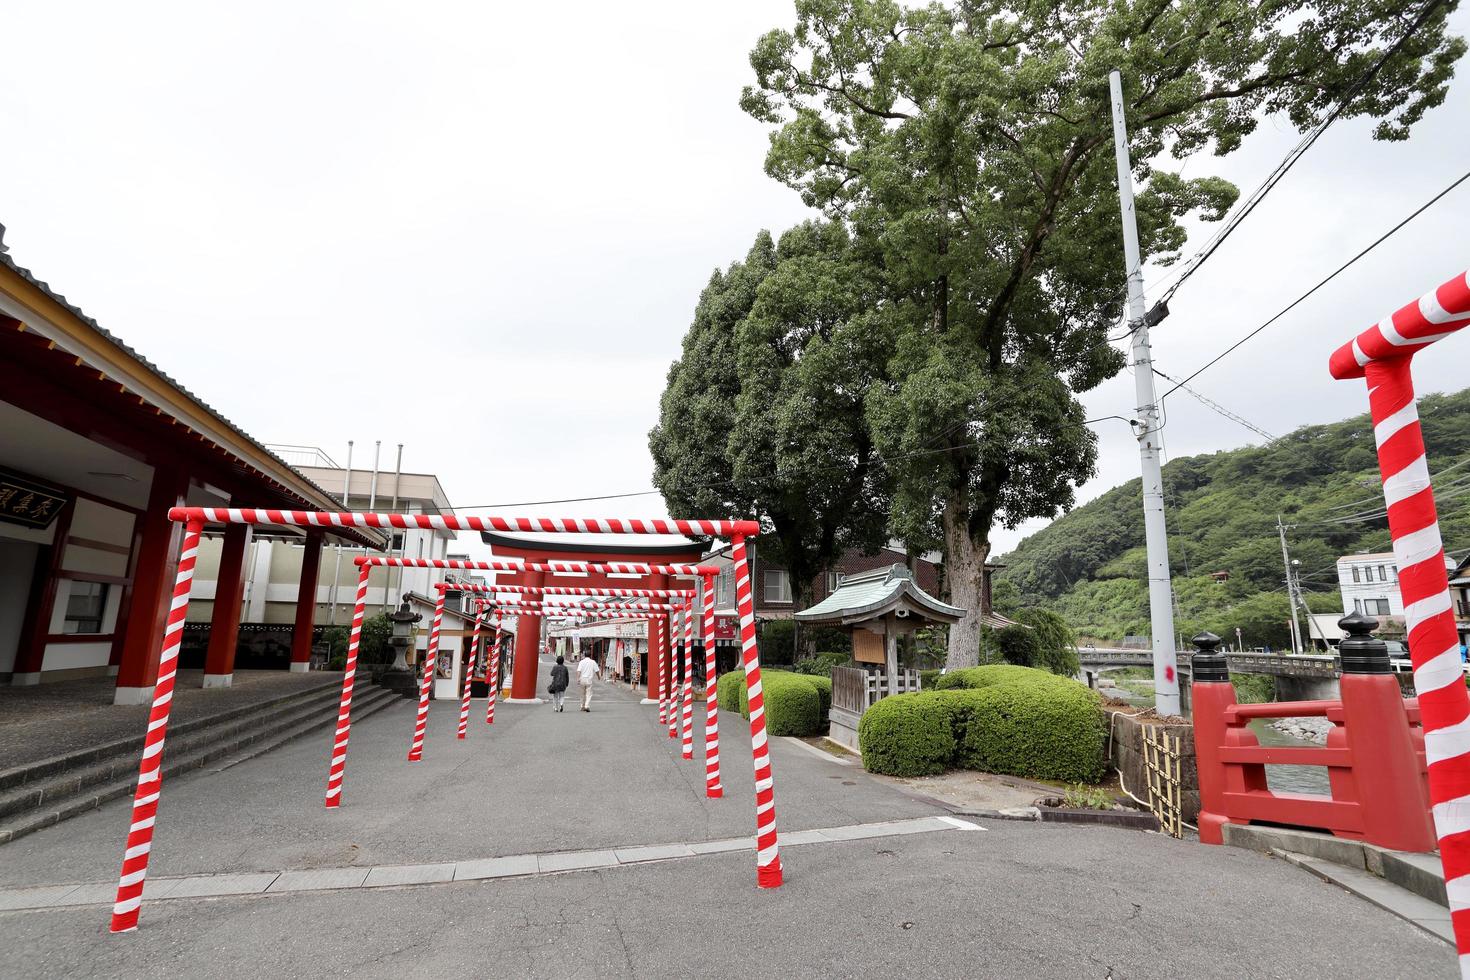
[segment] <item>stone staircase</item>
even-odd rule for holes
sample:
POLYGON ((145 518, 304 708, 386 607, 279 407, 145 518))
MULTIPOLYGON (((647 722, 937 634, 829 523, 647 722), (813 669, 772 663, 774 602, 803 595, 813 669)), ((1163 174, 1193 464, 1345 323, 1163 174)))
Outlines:
POLYGON ((1226 825, 1223 829, 1225 844, 1269 853, 1346 890, 1453 945, 1454 939, 1440 856, 1436 853, 1415 853, 1391 850, 1362 842, 1338 838, 1318 832, 1251 825, 1226 825))
MULTIPOLYGON (((98 807, 106 802, 135 792, 143 735, 141 729, 137 735, 0 771, 0 845, 98 807)), ((335 728, 341 683, 335 678, 269 701, 241 704, 204 717, 169 725, 163 771, 166 778, 221 762, 232 765, 265 753, 303 735, 335 728)), ((401 701, 394 692, 369 684, 359 684, 353 696, 352 719, 354 723, 401 701)), ((323 773, 329 746, 323 742, 323 773)))

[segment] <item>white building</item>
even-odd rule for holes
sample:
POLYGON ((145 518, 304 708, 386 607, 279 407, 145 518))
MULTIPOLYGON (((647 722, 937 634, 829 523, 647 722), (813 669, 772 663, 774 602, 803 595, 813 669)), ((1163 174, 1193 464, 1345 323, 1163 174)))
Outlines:
MULTIPOLYGON (((1351 554, 1337 560, 1337 570, 1343 603, 1344 614, 1358 612, 1378 617, 1382 625, 1393 623, 1402 627, 1404 611, 1398 579, 1398 570, 1394 554, 1389 552, 1351 554)), ((1446 557, 1445 565, 1448 572, 1454 572, 1455 563, 1446 557)))

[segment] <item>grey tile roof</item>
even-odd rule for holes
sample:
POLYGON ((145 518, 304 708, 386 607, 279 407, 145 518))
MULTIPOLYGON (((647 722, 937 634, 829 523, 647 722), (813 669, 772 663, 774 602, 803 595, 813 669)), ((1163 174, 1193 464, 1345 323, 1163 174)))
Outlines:
POLYGON ((905 599, 941 622, 957 620, 964 615, 964 610, 941 602, 919 588, 908 569, 899 563, 891 566, 848 577, 839 587, 819 603, 793 615, 800 622, 842 621, 883 613, 889 607, 905 599))

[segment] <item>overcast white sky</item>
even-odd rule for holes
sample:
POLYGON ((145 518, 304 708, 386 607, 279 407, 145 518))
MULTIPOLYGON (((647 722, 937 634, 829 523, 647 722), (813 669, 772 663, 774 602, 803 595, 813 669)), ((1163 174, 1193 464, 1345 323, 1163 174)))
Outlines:
MULTIPOLYGON (((12 255, 259 440, 319 445, 343 462, 348 438, 357 440, 356 466, 381 438, 386 467, 403 441, 405 469, 436 472, 459 507, 647 490, 652 484, 646 441, 668 367, 711 270, 743 255, 757 229, 780 230, 810 215, 795 194, 763 175, 766 129, 737 109, 750 47, 763 31, 793 21, 789 0, 707 5, 647 1, 625 5, 347 4, 27 4, 8 7, 0 75, 0 217, 12 255)), ((1470 167, 1470 79, 1462 77, 1406 144, 1373 144, 1367 123, 1338 124, 1174 300, 1172 317, 1154 333, 1158 367, 1182 378, 1470 167)), ((1365 410, 1363 385, 1329 380, 1326 355, 1351 334, 1468 265, 1469 182, 1340 280, 1198 380, 1198 390, 1274 434, 1365 410)), ((1176 456, 1236 447, 1257 438, 1179 392, 1169 399, 1168 452, 1176 456)), ((1187 175, 1216 173, 1252 188, 1298 138, 1285 123, 1268 120, 1235 156, 1191 160, 1187 175)), ((1100 474, 1080 491, 1082 501, 1138 474, 1135 444, 1123 423, 1104 423, 1100 474)), ((1464 388, 1470 353, 1448 352, 1415 365, 1420 391, 1464 388)), ((660 497, 528 509, 594 515, 660 516, 660 497)), ((1086 396, 1092 415, 1133 414, 1133 378, 1125 374, 1086 396)), ((1022 534, 997 530, 1002 552, 1022 534)))

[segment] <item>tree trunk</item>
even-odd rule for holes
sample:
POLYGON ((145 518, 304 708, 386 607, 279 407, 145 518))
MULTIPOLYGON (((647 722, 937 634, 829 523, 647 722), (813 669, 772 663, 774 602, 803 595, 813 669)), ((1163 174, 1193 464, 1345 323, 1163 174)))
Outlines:
POLYGON ((965 610, 965 615, 950 627, 946 663, 950 670, 978 665, 979 660, 982 617, 987 612, 983 587, 984 566, 989 552, 989 542, 973 540, 964 508, 952 501, 946 504, 942 518, 946 548, 946 572, 952 604, 965 610))

